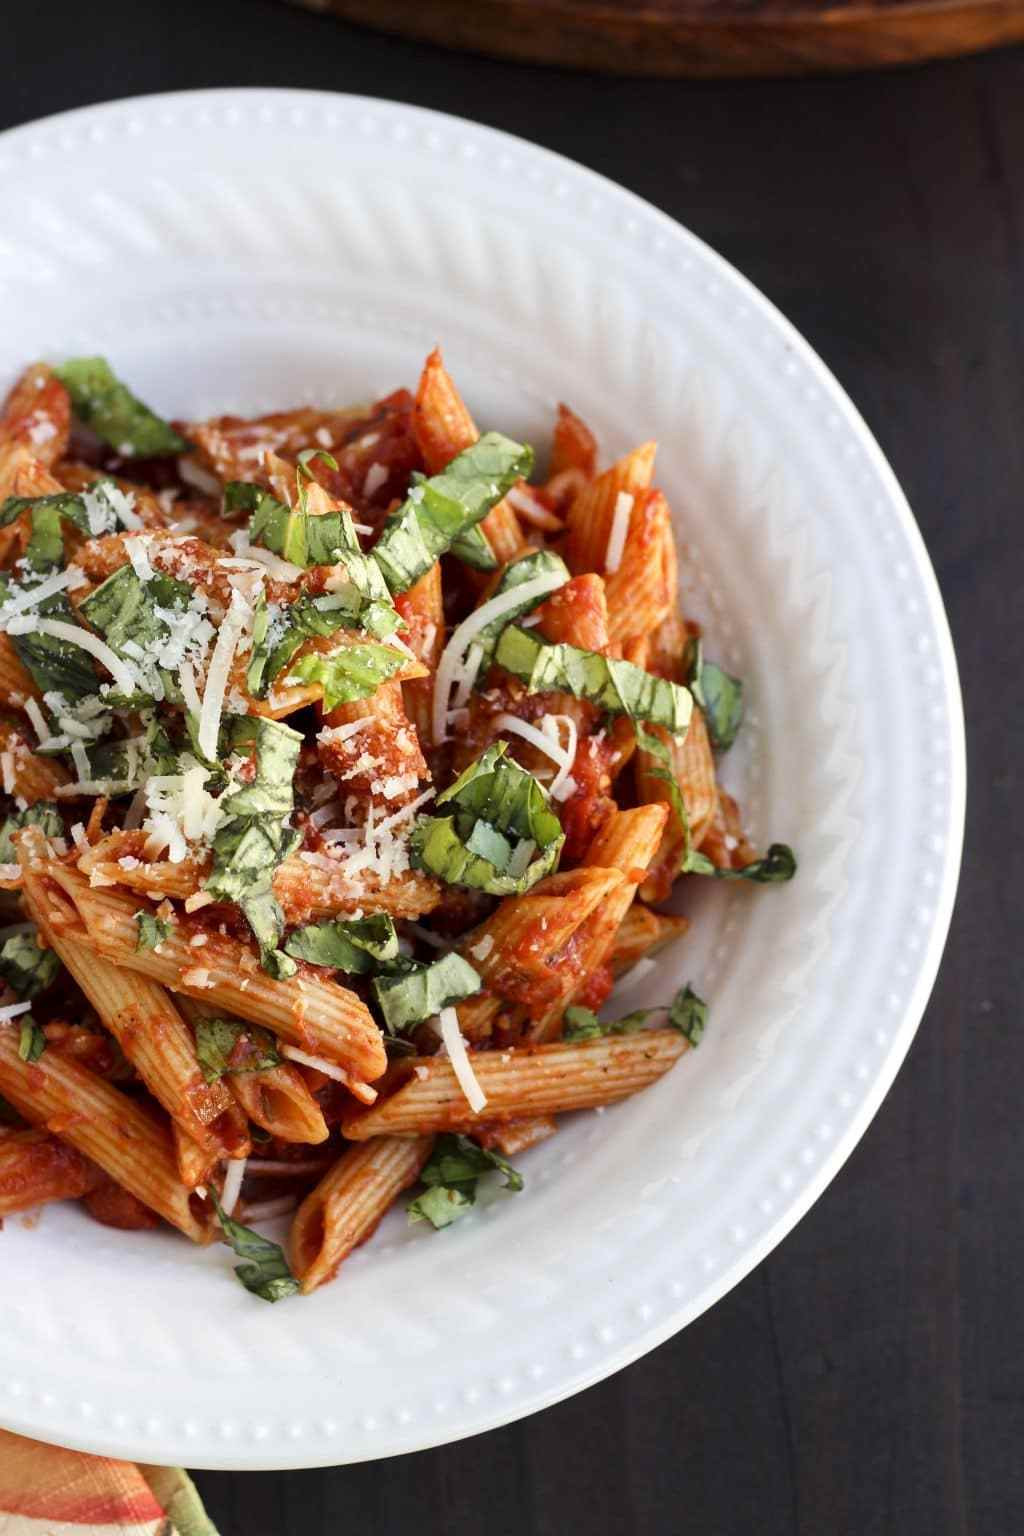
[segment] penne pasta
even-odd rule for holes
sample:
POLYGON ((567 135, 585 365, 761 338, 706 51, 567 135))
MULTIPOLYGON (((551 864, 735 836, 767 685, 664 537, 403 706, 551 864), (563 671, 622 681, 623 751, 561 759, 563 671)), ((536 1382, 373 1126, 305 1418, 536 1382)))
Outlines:
MULTIPOLYGON (((273 876, 272 888, 289 925, 355 912, 387 912, 396 917, 414 919, 433 910, 441 897, 436 881, 408 869, 386 880, 372 870, 360 871, 358 877, 346 874, 345 859, 325 851, 304 849, 284 861, 273 876)), ((201 895, 210 870, 209 860, 184 859, 176 864, 167 860, 143 861, 145 833, 114 831, 80 855, 78 867, 94 886, 118 885, 154 900, 165 898, 184 902, 201 895)))
POLYGON ((18 1055, 18 1032, 15 1026, 0 1025, 0 1093, 32 1124, 48 1128, 97 1165, 144 1204, 197 1243, 208 1242, 211 1235, 205 1213, 193 1207, 188 1189, 180 1181, 169 1130, 122 1092, 53 1049, 47 1049, 35 1062, 27 1063, 18 1055))
POLYGON ((450 1060, 435 1056, 401 1063, 393 1079, 395 1086, 373 1107, 349 1114, 342 1120, 342 1135, 355 1142, 382 1136, 417 1137, 447 1131, 469 1132, 479 1126, 608 1105, 635 1094, 662 1076, 687 1049, 688 1041, 676 1030, 664 1029, 573 1043, 555 1042, 500 1051, 474 1052, 471 1057, 473 1070, 487 1101, 479 1116, 471 1111, 450 1060))
POLYGON ((648 442, 634 450, 583 488, 570 504, 566 520, 565 558, 574 574, 606 571, 611 537, 620 495, 628 500, 627 511, 631 510, 638 498, 650 488, 656 449, 656 443, 648 442))
POLYGON ((359 1245, 367 1240, 401 1192, 415 1182, 432 1146, 429 1136, 412 1140, 382 1137, 348 1148, 300 1206, 291 1229, 289 1249, 292 1266, 303 1292, 308 1294, 334 1277, 343 1260, 359 1245))
POLYGON ((646 441, 599 474, 595 436, 565 404, 558 407, 547 479, 533 485, 534 447, 478 426, 436 349, 416 386, 346 410, 303 407, 253 417, 165 423, 96 357, 29 367, 0 408, 0 706, 4 932, 1 957, 0 1092, 29 1128, 0 1132, 0 1212, 75 1197, 95 1220, 128 1232, 168 1221, 198 1243, 219 1231, 244 1261, 234 1271, 248 1291, 271 1302, 324 1285, 410 1183, 423 1180, 410 1217, 440 1228, 472 1208, 478 1179, 498 1168, 512 1192, 524 1179, 507 1160, 555 1135, 559 1113, 618 1102, 654 1082, 702 1037, 707 1008, 688 984, 665 1004, 671 1028, 649 1029, 643 1009, 607 1024, 598 1014, 620 976, 641 977, 688 924, 647 904, 669 896, 689 848, 688 878, 725 874, 765 884, 792 877, 796 860, 782 843, 756 862, 736 802, 720 788, 715 754, 729 748, 743 719, 743 690, 678 610, 677 555, 666 496, 652 484, 656 444, 646 441), (290 1252, 244 1226, 293 1211, 290 1252))
MULTIPOLYGON (((157 947, 139 949, 134 900, 113 889, 93 889, 74 866, 50 864, 47 875, 71 898, 75 914, 74 936, 95 947, 101 956, 161 983, 170 989, 262 1025, 300 1048, 334 1061, 360 1079, 372 1080, 384 1070, 386 1059, 378 1025, 354 993, 316 975, 300 976, 283 983, 262 972, 245 945, 227 934, 209 933, 200 956, 188 941, 197 932, 207 932, 184 918, 175 923, 157 947)), ((48 918, 58 938, 69 918, 49 911, 48 918)))

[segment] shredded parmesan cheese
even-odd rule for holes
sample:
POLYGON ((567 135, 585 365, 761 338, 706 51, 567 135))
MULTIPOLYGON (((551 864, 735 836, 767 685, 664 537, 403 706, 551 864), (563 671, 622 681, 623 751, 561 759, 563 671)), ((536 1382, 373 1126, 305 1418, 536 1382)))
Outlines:
POLYGON ((519 735, 554 762, 562 770, 568 771, 574 760, 551 735, 514 715, 503 713, 496 718, 495 725, 498 730, 519 735))
POLYGON ((71 569, 66 569, 47 578, 28 590, 21 591, 4 603, 0 612, 0 622, 4 622, 16 614, 25 612, 74 584, 74 575, 71 569))
POLYGON ((449 1006, 441 1010, 439 1017, 441 1037, 461 1089, 473 1113, 480 1114, 487 1100, 471 1066, 465 1042, 460 1032, 457 1013, 454 1007, 449 1006))
POLYGON ((28 1012, 32 1005, 30 1001, 25 1001, 0 1007, 0 1021, 9 1021, 24 1013, 28 1012))
POLYGON ((199 719, 198 744, 203 756, 210 760, 216 759, 218 738, 226 688, 232 662, 245 623, 247 608, 237 593, 233 592, 230 606, 220 627, 208 670, 199 719))
POLYGON ((231 1216, 237 1204, 244 1177, 247 1159, 243 1157, 229 1160, 221 1194, 221 1204, 225 1215, 231 1216))
POLYGON ((472 640, 494 620, 536 598, 542 597, 564 585, 565 578, 557 572, 549 572, 493 597, 469 615, 454 631, 441 657, 435 679, 432 713, 432 732, 435 744, 440 744, 445 738, 449 696, 464 656, 472 640))
POLYGON ((605 559, 605 569, 607 573, 615 573, 620 567, 628 532, 630 519, 634 503, 634 497, 626 492, 619 492, 616 499, 605 559))
POLYGON ((8 627, 8 632, 13 635, 39 633, 63 640, 88 652, 109 671, 120 691, 130 695, 135 690, 136 682, 131 671, 109 646, 94 634, 80 627, 61 621, 32 616, 13 620, 8 627))

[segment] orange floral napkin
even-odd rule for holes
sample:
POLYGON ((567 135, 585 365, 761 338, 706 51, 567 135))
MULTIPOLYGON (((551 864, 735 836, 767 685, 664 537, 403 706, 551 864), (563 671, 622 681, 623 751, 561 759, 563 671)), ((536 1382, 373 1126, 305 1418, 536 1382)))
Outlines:
POLYGON ((50 1446, 0 1430, 0 1536, 218 1536, 190 1479, 182 1469, 137 1465, 50 1446))

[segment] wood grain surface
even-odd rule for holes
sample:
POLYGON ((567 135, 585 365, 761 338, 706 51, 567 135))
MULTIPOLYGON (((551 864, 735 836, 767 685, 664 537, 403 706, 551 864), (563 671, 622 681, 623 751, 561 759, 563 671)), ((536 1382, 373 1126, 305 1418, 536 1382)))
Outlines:
POLYGON ((503 58, 605 72, 674 77, 724 77, 857 70, 975 52, 1024 39, 1024 0, 290 0, 295 3, 394 34, 503 58))
POLYGON ((356 29, 266 0, 108 0, 102 15, 76 6, 57 30, 50 7, 21 7, 5 18, 8 56, 20 60, 0 101, 1 124, 131 92, 227 84, 280 85, 361 91, 461 113, 537 140, 621 181, 687 223, 758 283, 817 347, 864 413, 908 491, 945 595, 957 645, 968 721, 969 795, 965 864, 952 934, 934 995, 915 1044, 876 1120, 835 1182, 780 1248, 706 1316, 619 1376, 531 1419, 463 1443, 385 1463, 302 1473, 197 1476, 223 1536, 620 1536, 1016 1536, 1024 1530, 1024 1233, 1021 1160, 1024 952, 1019 936, 1024 844, 1019 811, 1022 750, 1024 390, 1024 50, 893 74, 796 82, 694 83, 607 80, 482 61, 356 29))

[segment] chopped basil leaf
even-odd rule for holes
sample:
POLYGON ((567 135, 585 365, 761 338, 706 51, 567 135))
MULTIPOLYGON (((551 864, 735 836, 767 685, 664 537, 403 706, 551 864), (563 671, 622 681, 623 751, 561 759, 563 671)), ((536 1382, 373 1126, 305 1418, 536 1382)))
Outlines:
POLYGON ((180 702, 181 696, 176 677, 191 640, 212 639, 213 627, 206 617, 197 614, 191 623, 186 621, 194 595, 189 584, 160 573, 143 582, 130 564, 120 567, 81 603, 82 614, 119 656, 128 661, 140 675, 140 692, 154 699, 180 702))
POLYGON ((458 954, 452 952, 427 965, 408 961, 396 974, 376 976, 373 985, 375 995, 389 1031, 398 1033, 439 1013, 442 1008, 458 1002, 480 991, 482 983, 476 971, 458 954))
POLYGON ((688 983, 677 995, 669 1010, 667 1024, 681 1032, 693 1047, 698 1046, 705 1030, 707 1020, 708 1006, 693 990, 688 983))
POLYGON ((330 652, 307 652, 291 664, 285 677, 285 683, 319 684, 323 691, 323 707, 328 712, 343 702, 350 702, 372 696, 381 685, 403 669, 408 663, 408 656, 391 647, 373 642, 357 642, 330 652))
POLYGON ((499 562, 484 531, 479 525, 475 525, 453 541, 450 553, 467 566, 480 571, 492 571, 498 568, 499 562))
POLYGON ((235 1267, 235 1273, 242 1285, 255 1295, 269 1302, 275 1302, 299 1292, 300 1287, 291 1270, 281 1247, 227 1216, 215 1192, 211 1188, 210 1193, 223 1234, 236 1254, 246 1262, 235 1267))
POLYGON ((52 949, 39 947, 37 931, 10 935, 0 947, 0 974, 20 1000, 34 997, 51 985, 61 970, 61 960, 52 949))
POLYGON ((519 478, 529 475, 533 460, 532 449, 491 431, 453 459, 443 472, 413 485, 403 505, 390 515, 372 552, 393 594, 408 589, 459 539, 482 520, 519 478))
POLYGON ((652 1015, 660 1009, 644 1009, 635 1011, 615 1021, 601 1022, 593 1010, 579 1006, 571 1006, 565 1010, 563 1037, 566 1041, 577 1042, 612 1035, 625 1035, 635 1033, 645 1027, 652 1015))
MULTIPOLYGON (((550 550, 540 550, 521 556, 506 567, 493 596, 500 596, 539 577, 554 574, 562 575, 567 583, 570 579, 570 573, 562 558, 550 550)), ((482 661, 477 671, 477 681, 482 681, 493 658, 495 649, 503 631, 547 600, 549 593, 533 597, 499 615, 477 633, 470 645, 482 651, 482 661)))
POLYGON ((18 1049, 18 1055, 25 1063, 32 1063, 38 1060, 46 1048, 47 1041, 42 1027, 33 1020, 31 1014, 25 1014, 20 1021, 20 1033, 18 1049))
POLYGON ((137 930, 136 952, 156 948, 171 934, 172 924, 150 911, 140 910, 134 914, 137 930))
POLYGON ((189 444, 145 405, 117 378, 103 357, 84 357, 69 360, 53 369, 70 393, 74 415, 124 457, 154 457, 180 454, 188 450, 189 444))
POLYGON ((349 579, 340 590, 315 597, 303 595, 294 603, 272 612, 263 601, 258 605, 254 622, 252 655, 247 674, 247 685, 255 696, 262 697, 305 640, 315 637, 329 637, 342 628, 358 629, 384 640, 401 626, 402 622, 379 575, 366 587, 360 585, 364 568, 350 565, 348 572, 349 579), (383 590, 376 591, 377 582, 383 590))
POLYGON ((84 502, 79 494, 68 492, 57 493, 33 498, 8 497, 0 507, 0 526, 7 526, 28 509, 30 513, 31 532, 24 558, 27 565, 37 572, 58 568, 64 564, 64 548, 61 524, 63 520, 68 520, 85 533, 89 533, 90 528, 84 502))
POLYGON ((421 1182, 427 1186, 426 1191, 411 1202, 408 1209, 410 1223, 427 1219, 437 1230, 447 1226, 474 1205, 479 1177, 492 1170, 500 1171, 505 1177, 505 1188, 511 1192, 520 1192, 524 1186, 523 1178, 506 1159, 496 1152, 482 1147, 468 1136, 447 1133, 437 1136, 431 1155, 420 1174, 421 1182))
MULTIPOLYGON (((78 646, 56 637, 36 632, 9 635, 16 653, 42 693, 57 691, 71 704, 97 691, 98 677, 88 653, 78 646)), ((34 610, 39 616, 77 626, 77 618, 63 590, 37 604, 34 610)), ((0 575, 0 603, 12 596, 12 587, 4 576, 0 575)))
MULTIPOLYGON (((564 1013, 563 1039, 568 1042, 580 1042, 603 1037, 634 1034, 645 1028, 653 1017, 666 1012, 665 1008, 649 1008, 634 1011, 617 1020, 602 1022, 592 1009, 572 1005, 564 1013)), ((703 1034, 707 1017, 707 1005, 687 984, 677 994, 667 1011, 666 1025, 677 1029, 688 1039, 692 1046, 697 1046, 703 1034)))
POLYGON ((260 487, 244 482, 229 482, 225 489, 224 505, 226 513, 250 511, 249 537, 252 543, 265 547, 295 565, 304 568, 317 565, 333 565, 349 556, 363 557, 350 513, 344 508, 322 515, 308 513, 301 504, 293 509, 260 487))
POLYGON ((259 945, 263 968, 280 980, 294 973, 297 965, 278 948, 284 927, 283 915, 272 890, 273 873, 299 842, 300 834, 286 825, 293 809, 292 782, 303 736, 282 722, 251 716, 233 716, 224 724, 221 747, 224 757, 231 752, 254 756, 256 771, 252 781, 228 788, 221 798, 221 821, 213 841, 213 869, 204 886, 216 899, 237 903, 245 916, 259 945))
POLYGON ((228 1018, 201 1018, 195 1021, 196 1055, 206 1082, 213 1082, 225 1074, 268 1070, 281 1064, 282 1057, 277 1049, 274 1035, 257 1025, 228 1018))
POLYGON ((743 683, 715 664, 704 659, 702 642, 698 637, 687 642, 684 658, 686 680, 694 699, 703 711, 712 745, 719 751, 728 750, 735 740, 744 716, 743 683))
POLYGON ((726 881, 743 880, 761 884, 786 883, 794 877, 798 866, 794 853, 788 845, 773 842, 762 857, 737 869, 715 867, 703 854, 695 853, 692 857, 690 872, 707 875, 726 881))
POLYGON ((565 837, 538 781, 507 756, 507 743, 495 742, 435 801, 438 808, 450 803, 452 810, 449 815, 424 815, 417 818, 410 840, 410 862, 448 883, 499 895, 522 893, 555 868, 565 837))
POLYGON ((399 954, 398 937, 391 917, 382 913, 348 921, 331 920, 298 928, 289 935, 284 945, 285 952, 293 957, 313 964, 331 967, 353 974, 367 974, 375 970, 380 963, 394 960, 399 954))
POLYGON ((0 825, 0 863, 8 864, 16 862, 17 857, 12 838, 13 833, 27 826, 38 826, 47 837, 63 836, 65 830, 64 823, 56 807, 46 802, 38 802, 22 810, 15 810, 8 814, 0 825))
POLYGON ((624 660, 612 658, 566 644, 549 644, 531 631, 511 625, 502 632, 495 654, 495 661, 526 683, 528 693, 559 691, 588 700, 609 713, 663 725, 675 736, 685 735, 690 719, 693 701, 687 689, 649 673, 624 660))

